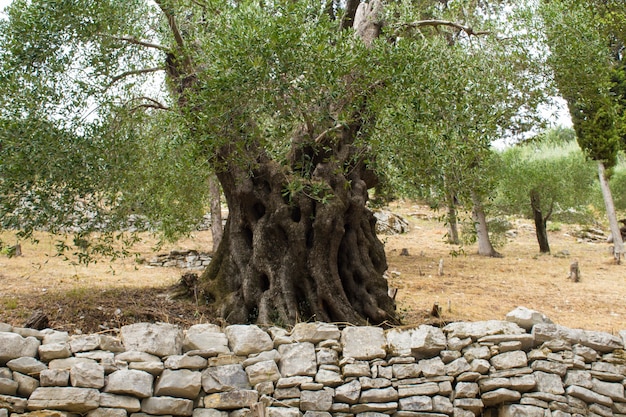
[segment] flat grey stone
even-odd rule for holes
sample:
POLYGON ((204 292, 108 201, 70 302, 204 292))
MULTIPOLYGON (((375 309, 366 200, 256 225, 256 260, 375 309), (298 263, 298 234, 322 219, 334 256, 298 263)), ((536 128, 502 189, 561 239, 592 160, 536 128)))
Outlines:
POLYGON ((273 360, 267 360, 256 363, 245 368, 245 371, 248 377, 249 383, 254 386, 256 384, 269 381, 270 382, 275 382, 279 380, 281 376, 281 374, 277 365, 273 360))
POLYGON ((356 379, 350 382, 339 386, 335 388, 335 400, 339 402, 350 404, 355 404, 359 400, 361 392, 361 383, 356 379))
POLYGON ((525 330, 530 331, 535 324, 542 323, 546 323, 551 324, 552 322, 546 315, 540 312, 533 310, 520 306, 511 311, 512 312, 507 313, 505 317, 507 321, 513 322, 525 330))
POLYGON ((499 408, 499 417, 544 417, 546 410, 542 408, 530 405, 523 405, 514 404, 510 405, 506 405, 499 408))
POLYGON ((100 393, 100 407, 124 409, 128 412, 139 412, 141 408, 140 400, 136 397, 106 393, 100 393))
POLYGON ((120 329, 122 342, 127 350, 134 350, 151 354, 159 357, 163 357, 173 355, 178 355, 182 353, 183 332, 178 326, 164 323, 137 323, 124 326, 120 329))
POLYGON ((248 408, 254 405, 258 400, 258 392, 253 390, 236 390, 238 391, 223 392, 210 394, 203 398, 203 403, 205 408, 212 408, 220 410, 233 410, 243 408, 248 408))
POLYGON ((578 398, 588 403, 596 403, 607 406, 612 407, 613 401, 610 397, 596 393, 594 391, 584 388, 573 385, 566 388, 566 393, 571 396, 578 398))
POLYGON ((143 371, 133 370, 119 370, 108 375, 107 381, 103 391, 107 393, 129 395, 141 398, 146 398, 152 396, 153 392, 153 383, 154 377, 149 373, 143 371))
POLYGON ((318 391, 302 391, 300 398, 300 409, 303 411, 330 411, 333 401, 334 389, 326 388, 318 391))
POLYGON ((485 406, 491 406, 504 403, 512 402, 516 402, 521 399, 521 395, 519 392, 505 388, 501 388, 482 394, 481 399, 485 406))
POLYGON ((383 329, 378 327, 367 326, 365 327, 347 327, 343 329, 341 337, 341 342, 343 349, 343 354, 344 358, 353 358, 359 360, 368 360, 385 357, 387 344, 383 329))
POLYGON ((193 401, 185 399, 170 397, 151 397, 145 398, 141 401, 141 410, 145 413, 159 415, 164 415, 169 414, 179 416, 191 416, 193 412, 193 401))
POLYGON ((386 332, 386 336, 389 347, 391 353, 397 356, 407 355, 411 355, 419 359, 432 357, 439 354, 443 350, 447 348, 447 340, 442 330, 439 328, 427 325, 420 325, 419 327, 410 329, 391 329, 386 332))
POLYGON ((187 369, 173 370, 169 369, 165 369, 156 382, 154 389, 154 396, 163 396, 178 397, 188 399, 195 399, 199 394, 202 386, 201 383, 201 373, 198 371, 194 371, 187 369))
POLYGON ((498 370, 517 368, 525 367, 528 362, 525 352, 521 351, 514 351, 502 353, 492 357, 490 360, 491 364, 498 370))
POLYGON ((297 342, 309 342, 315 344, 329 339, 336 340, 340 340, 341 333, 337 325, 333 324, 317 322, 311 323, 306 323, 302 322, 295 325, 291 333, 291 337, 297 342))
POLYGON ((279 367, 282 377, 301 376, 315 376, 317 371, 317 366, 315 348, 313 344, 309 342, 301 342, 303 343, 286 344, 278 346, 278 351, 280 355, 279 367))
POLYGON ((197 350, 198 351, 213 351, 215 356, 220 353, 228 353, 231 351, 228 347, 228 339, 219 326, 212 324, 197 324, 190 327, 185 333, 183 340, 183 351, 185 352, 197 350))
POLYGON ((432 398, 429 396, 414 396, 410 397, 406 397, 399 400, 399 410, 406 411, 418 411, 425 412, 433 410, 432 398))
POLYGON ((103 387, 105 383, 105 372, 103 367, 99 363, 79 362, 70 368, 70 380, 72 387, 93 388, 99 389, 103 387))
POLYGON ((533 374, 537 382, 536 389, 538 391, 556 395, 560 395, 565 392, 562 381, 561 377, 555 374, 538 371, 533 374))
POLYGON ((32 357, 21 357, 8 361, 6 365, 11 371, 18 372, 32 376, 38 376, 41 371, 49 368, 45 364, 36 359, 32 357))
POLYGON ((474 340, 478 340, 481 337, 498 334, 522 334, 526 333, 524 329, 514 323, 506 321, 490 320, 491 321, 473 322, 457 322, 448 324, 443 328, 443 332, 447 334, 448 338, 455 337, 462 339, 470 337, 474 340))
POLYGON ((209 367, 202 372, 202 386, 205 392, 208 393, 231 391, 241 389, 248 389, 251 387, 246 373, 241 364, 232 364, 213 367, 209 367))
POLYGON ((98 390, 89 388, 57 387, 38 387, 32 394, 27 402, 29 410, 41 410, 48 409, 66 411, 78 413, 85 413, 99 407, 100 394, 98 390))
POLYGON ((371 403, 392 402, 398 400, 398 392, 395 388, 391 387, 375 389, 362 390, 359 402, 364 403, 371 403))
POLYGON ((271 350, 273 349, 274 345, 268 333, 267 333, 255 325, 233 325, 226 327, 225 332, 228 339, 231 350, 235 355, 246 356, 253 354, 271 350))
POLYGON ((0 332, 0 366, 2 366, 11 360, 23 357, 36 357, 40 343, 35 337, 29 337, 25 338, 16 333, 0 332))

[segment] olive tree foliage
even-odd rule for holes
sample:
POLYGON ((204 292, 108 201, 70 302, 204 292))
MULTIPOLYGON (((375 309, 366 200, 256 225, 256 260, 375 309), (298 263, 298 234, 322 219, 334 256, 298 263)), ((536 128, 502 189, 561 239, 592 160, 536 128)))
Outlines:
POLYGON ((133 243, 136 237, 118 231, 159 227, 165 237, 173 238, 187 231, 204 212, 206 190, 207 162, 199 159, 199 145, 188 140, 188 128, 179 114, 165 110, 171 102, 155 84, 148 84, 148 77, 163 69, 163 54, 157 45, 143 44, 140 39, 156 41, 163 31, 163 24, 157 17, 155 8, 138 1, 121 2, 30 2, 15 0, 7 10, 9 19, 0 21, 0 161, 0 218, 4 228, 18 229, 25 235, 42 228, 51 232, 76 233, 75 242, 81 242, 94 231, 99 233, 99 241, 77 247, 82 260, 89 261, 93 253, 117 255, 113 242, 133 243), (129 215, 138 214, 133 224, 129 224, 129 215))
MULTIPOLYGON (((489 240, 485 216, 497 179, 498 156, 492 149, 493 142, 504 137, 513 138, 542 123, 536 109, 547 99, 542 63, 533 59, 530 43, 522 34, 514 5, 507 4, 514 9, 498 9, 497 4, 484 5, 474 3, 473 24, 483 29, 480 36, 471 36, 458 29, 452 42, 452 34, 426 33, 422 48, 428 48, 429 60, 410 65, 424 67, 416 71, 429 73, 429 82, 404 85, 394 93, 399 99, 388 106, 379 121, 380 158, 395 174, 391 181, 394 187, 408 194, 418 194, 449 210, 445 220, 452 226, 457 222, 456 205, 462 205, 472 209, 479 236, 479 253, 488 256, 498 256, 489 240), (503 20, 487 21, 482 17, 497 13, 503 20)), ((452 19, 459 16, 458 3, 447 3, 446 11, 452 19)), ((456 243, 455 227, 450 227, 449 241, 456 243)), ((397 47, 402 48, 410 44, 400 39, 397 47)))
MULTIPOLYGON (((223 237, 211 264, 200 278, 200 295, 228 322, 292 323, 302 319, 364 323, 396 322, 394 303, 387 293, 385 248, 375 234, 375 219, 366 204, 385 164, 375 158, 428 146, 427 137, 466 145, 466 150, 485 149, 513 107, 499 104, 505 90, 521 97, 531 90, 502 88, 510 82, 496 83, 493 68, 519 68, 517 80, 527 80, 525 60, 504 62, 517 56, 520 47, 514 40, 480 41, 470 21, 458 23, 446 19, 447 10, 442 2, 318 1, 254 1, 174 0, 88 1, 16 0, 9 8, 0 39, 1 70, 2 170, 0 174, 3 217, 17 224, 71 226, 77 221, 81 231, 106 230, 87 226, 93 219, 112 230, 134 212, 172 234, 188 229, 206 203, 208 172, 216 173, 230 210, 223 237), (410 136, 418 126, 428 127, 429 135, 410 136), (466 77, 464 89, 455 85, 452 78, 466 77), (14 162, 21 156, 32 173, 14 162), (448 107, 459 109, 446 121, 448 107), (503 54, 497 64, 485 61, 503 54), (462 119, 462 110, 474 115, 462 119), (454 123, 466 123, 457 132, 454 123)), ((472 167, 480 166, 483 160, 472 153, 459 157, 472 167)), ((427 151, 412 156, 427 166, 432 155, 427 151)), ((495 28, 483 17, 476 22, 495 35, 495 28)), ((476 8, 483 2, 458 2, 464 6, 476 8)))
POLYGON ((592 162, 588 161, 574 139, 567 141, 567 129, 561 132, 550 130, 539 136, 539 140, 535 139, 505 150, 502 154, 502 168, 497 189, 496 205, 500 211, 506 214, 522 215, 534 220, 537 239, 541 253, 550 253, 547 230, 547 222, 554 218, 564 221, 589 221, 589 206, 593 201, 595 182, 595 169, 592 162))
POLYGON ((618 1, 592 2, 593 6, 570 0, 541 2, 539 13, 542 18, 542 29, 550 52, 549 63, 553 71, 555 82, 561 94, 567 101, 579 144, 589 157, 597 162, 599 178, 608 218, 615 245, 615 256, 618 263, 624 250, 615 213, 612 196, 608 185, 606 169, 615 165, 617 153, 624 145, 624 53, 625 41, 623 25, 625 15, 623 5, 618 1))

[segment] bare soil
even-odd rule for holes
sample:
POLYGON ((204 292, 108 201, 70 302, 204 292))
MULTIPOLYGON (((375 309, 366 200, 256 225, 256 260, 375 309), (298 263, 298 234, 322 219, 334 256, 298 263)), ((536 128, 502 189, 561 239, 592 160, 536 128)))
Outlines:
MULTIPOLYGON (((522 219, 511 220, 516 236, 510 237, 500 251, 504 258, 487 258, 476 255, 476 246, 456 247, 445 242, 446 228, 438 219, 439 215, 423 205, 412 203, 400 203, 391 205, 390 210, 403 216, 410 222, 410 232, 401 235, 381 236, 387 250, 390 287, 397 288, 397 307, 405 325, 415 325, 423 323, 442 324, 452 321, 499 320, 519 305, 543 312, 556 323, 569 327, 605 331, 615 333, 626 328, 626 266, 614 264, 608 243, 604 241, 587 242, 577 237, 580 226, 566 225, 549 232, 552 255, 539 255, 534 229, 530 221, 522 219), (576 283, 568 279, 570 264, 578 260, 582 280, 576 283), (432 317, 431 312, 435 303, 439 306, 441 317, 432 317), (440 262, 444 268, 440 276, 440 262)), ((40 233, 38 245, 21 241, 23 256, 10 258, 0 254, 0 321, 21 327, 38 308, 48 316, 50 327, 73 332, 105 332, 125 324, 141 321, 159 321, 189 325, 201 322, 220 322, 200 299, 171 299, 172 288, 179 282, 181 274, 188 271, 177 268, 150 267, 131 258, 112 262, 105 260, 89 266, 73 265, 55 256, 55 238, 40 233)), ((197 232, 191 237, 164 248, 159 253, 175 249, 191 249, 205 251, 212 246, 210 232, 197 232)), ((149 259, 156 254, 152 246, 154 241, 149 238, 136 248, 142 258, 149 259)), ((16 240, 10 233, 4 232, 0 237, 6 244, 16 240)))

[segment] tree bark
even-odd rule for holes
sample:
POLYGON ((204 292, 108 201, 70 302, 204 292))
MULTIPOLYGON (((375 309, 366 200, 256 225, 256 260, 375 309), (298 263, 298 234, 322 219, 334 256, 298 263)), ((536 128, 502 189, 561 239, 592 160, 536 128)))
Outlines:
POLYGON ((550 249, 548 240, 547 229, 547 216, 544 218, 542 213, 539 193, 535 190, 531 190, 530 194, 531 206, 535 225, 536 233, 537 238, 540 250, 540 253, 550 253, 550 249))
POLYGON ((610 188, 606 176, 604 164, 602 161, 598 161, 598 171, 601 188, 606 210, 614 245, 614 255, 615 259, 618 264, 621 262, 621 257, 624 252, 624 245, 619 225, 618 224, 616 213, 610 188))
POLYGON ((448 243, 458 245, 460 242, 459 238, 458 229, 457 213, 456 206, 454 202, 454 196, 450 195, 448 199, 447 206, 447 215, 448 237, 448 243))
POLYGON ((472 192, 471 195, 473 206, 472 215, 476 230, 478 243, 478 254, 482 256, 501 257, 502 255, 495 250, 492 245, 489 236, 488 227, 484 210, 483 205, 479 197, 476 193, 472 192))
POLYGON ((221 209, 221 195, 219 183, 217 178, 213 173, 209 177, 210 210, 211 216, 211 228, 213 245, 212 250, 215 254, 223 236, 223 225, 221 209))
MULTIPOLYGON (((270 323, 286 325, 302 320, 316 320, 332 322, 369 323, 396 322, 394 302, 388 295, 388 285, 382 274, 387 268, 383 245, 375 234, 375 217, 366 207, 368 189, 375 185, 375 177, 361 161, 346 171, 340 170, 337 161, 353 160, 359 149, 343 142, 334 153, 339 159, 328 158, 317 151, 309 153, 315 162, 311 174, 313 182, 328 184, 328 194, 323 198, 313 198, 311 192, 300 192, 288 197, 285 192, 292 178, 281 165, 263 154, 252 173, 234 165, 218 173, 230 211, 222 241, 211 264, 201 277, 201 292, 228 323, 270 323)), ((354 136, 355 132, 344 132, 344 139, 354 136)))

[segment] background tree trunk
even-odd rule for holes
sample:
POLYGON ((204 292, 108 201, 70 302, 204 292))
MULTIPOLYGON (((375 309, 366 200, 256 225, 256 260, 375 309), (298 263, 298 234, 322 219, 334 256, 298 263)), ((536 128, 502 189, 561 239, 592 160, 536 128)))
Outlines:
POLYGON ((598 161, 598 171, 600 184, 605 205, 610 228, 613 239, 614 247, 614 256, 617 263, 621 263, 621 257, 624 252, 624 245, 619 225, 618 224, 616 213, 610 188, 606 176, 604 165, 602 161, 598 161))
POLYGON ((536 233, 537 238, 540 249, 540 253, 550 253, 550 249, 548 241, 547 228, 547 218, 548 217, 544 218, 541 210, 541 206, 539 194, 536 190, 532 190, 530 194, 531 206, 535 225, 536 233))
POLYGON ((484 210, 482 203, 478 195, 472 191, 471 196, 473 204, 473 208, 472 215, 476 230, 478 243, 478 254, 483 256, 498 257, 503 256, 497 252, 493 247, 489 238, 488 227, 484 210))
POLYGON ((217 178, 213 173, 209 177, 210 210, 211 216, 211 228, 213 245, 212 250, 215 253, 221 242, 223 235, 223 222, 221 208, 221 195, 220 186, 217 178))
POLYGON ((450 195, 448 199, 447 210, 448 239, 448 243, 458 245, 460 242, 459 238, 458 229, 457 213, 456 206, 454 200, 454 195, 450 195))

